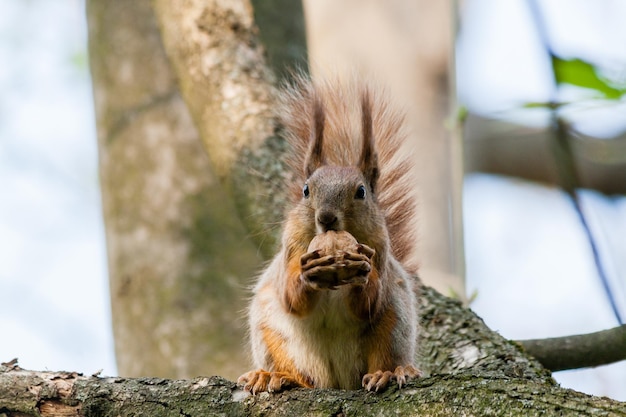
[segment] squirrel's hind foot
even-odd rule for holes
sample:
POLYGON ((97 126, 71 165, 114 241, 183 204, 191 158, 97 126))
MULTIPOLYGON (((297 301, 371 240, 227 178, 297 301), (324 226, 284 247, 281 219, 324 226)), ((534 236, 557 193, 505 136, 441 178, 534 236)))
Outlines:
POLYGON ((408 381, 414 378, 418 378, 422 375, 421 371, 410 365, 405 366, 399 366, 393 371, 385 371, 379 370, 373 373, 365 374, 362 380, 362 386, 368 391, 373 391, 377 392, 387 387, 390 381, 394 381, 395 380, 400 388, 408 381))
POLYGON ((237 381, 238 384, 243 386, 245 390, 255 394, 262 392, 279 392, 286 389, 305 386, 296 379, 296 377, 288 373, 282 372, 269 372, 262 369, 251 371, 240 376, 237 381))

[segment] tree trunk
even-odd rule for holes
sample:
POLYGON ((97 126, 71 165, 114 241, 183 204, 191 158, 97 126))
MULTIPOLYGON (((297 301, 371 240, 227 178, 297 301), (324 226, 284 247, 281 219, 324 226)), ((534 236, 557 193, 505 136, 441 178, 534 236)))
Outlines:
POLYGON ((260 260, 255 246, 246 239, 248 233, 238 218, 231 198, 217 179, 186 106, 179 94, 175 75, 171 70, 163 49, 149 0, 87 1, 89 25, 90 60, 97 114, 102 198, 106 228, 113 323, 119 375, 138 376, 188 377, 200 374, 220 374, 233 379, 246 369, 244 321, 240 319, 245 286, 250 283, 260 260))
POLYGON ((306 63, 307 53, 305 34, 305 26, 302 3, 298 0, 251 0, 254 11, 254 20, 259 29, 259 38, 266 52, 268 65, 281 77, 288 75, 288 72, 296 68, 303 70, 307 67, 306 63))
POLYGON ((0 415, 17 416, 120 416, 143 415, 155 416, 254 415, 277 416, 365 416, 369 415, 440 416, 474 415, 485 416, 517 416, 540 415, 579 416, 593 415, 626 416, 626 403, 587 395, 559 387, 545 370, 516 344, 487 329, 481 320, 458 303, 424 287, 421 299, 422 313, 422 366, 429 376, 411 382, 401 389, 392 387, 382 393, 374 394, 359 390, 350 391, 297 389, 278 394, 262 394, 252 397, 233 383, 218 377, 183 380, 167 380, 152 378, 137 379, 86 377, 75 373, 47 372, 38 373, 21 370, 13 363, 0 365, 0 415))

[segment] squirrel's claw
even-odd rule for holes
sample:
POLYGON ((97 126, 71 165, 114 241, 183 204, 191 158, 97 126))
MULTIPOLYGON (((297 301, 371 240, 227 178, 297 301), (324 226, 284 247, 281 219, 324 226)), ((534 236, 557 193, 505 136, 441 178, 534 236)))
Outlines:
POLYGON ((300 261, 303 272, 321 266, 330 266, 332 265, 337 261, 334 255, 321 256, 318 251, 313 251, 302 256, 300 261))
POLYGON ((368 246, 364 244, 358 244, 357 247, 357 252, 366 256, 370 259, 375 255, 376 251, 368 246))
POLYGON ((391 371, 383 371, 379 370, 375 372, 370 374, 366 374, 363 378, 362 383, 363 387, 368 391, 373 391, 378 392, 382 388, 386 387, 388 383, 391 379, 393 375, 391 371))
POLYGON ((379 370, 373 373, 369 373, 364 376, 362 380, 362 386, 368 391, 373 391, 378 392, 379 390, 387 387, 390 381, 395 380, 400 388, 408 381, 414 378, 420 377, 423 373, 411 365, 405 366, 397 366, 394 371, 383 371, 379 370))

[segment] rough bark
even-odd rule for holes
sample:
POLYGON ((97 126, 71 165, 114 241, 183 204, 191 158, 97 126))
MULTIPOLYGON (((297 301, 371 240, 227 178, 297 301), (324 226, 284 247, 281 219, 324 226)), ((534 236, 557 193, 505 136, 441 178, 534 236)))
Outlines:
POLYGON ((141 416, 208 416, 212 415, 243 416, 259 415, 268 416, 364 416, 373 415, 396 416, 457 416, 461 415, 504 416, 551 415, 566 416, 626 416, 626 404, 603 397, 593 397, 550 384, 520 379, 476 375, 469 373, 453 376, 440 375, 411 382, 401 389, 391 389, 379 394, 368 394, 363 391, 315 390, 298 389, 278 394, 265 394, 254 397, 242 391, 232 382, 216 377, 187 380, 166 380, 154 378, 135 379, 84 377, 76 374, 47 372, 35 373, 19 370, 7 371, 0 368, 0 411, 1 415, 59 417, 63 416, 106 417, 141 416))
POLYGON ((106 231, 114 333, 119 375, 131 376, 188 377, 199 373, 218 374, 233 378, 245 369, 246 360, 242 342, 245 338, 244 324, 240 313, 245 291, 259 263, 256 247, 247 240, 247 232, 236 215, 231 198, 217 179, 186 106, 179 94, 176 79, 165 56, 149 0, 87 1, 89 25, 90 60, 97 116, 102 197, 106 231))
POLYGON ((626 404, 606 398, 595 397, 559 387, 538 363, 526 355, 516 343, 508 341, 486 328, 481 320, 457 302, 439 295, 436 291, 426 288, 422 297, 423 366, 430 375, 412 382, 401 389, 393 387, 384 392, 376 394, 363 391, 319 390, 297 389, 278 394, 262 394, 254 397, 244 392, 233 383, 218 377, 184 380, 105 378, 58 372, 32 372, 21 370, 14 364, 0 365, 0 415, 17 416, 119 416, 142 415, 158 416, 251 415, 280 416, 359 416, 372 415, 433 416, 481 415, 513 416, 546 415, 581 416, 591 415, 626 416, 626 404))

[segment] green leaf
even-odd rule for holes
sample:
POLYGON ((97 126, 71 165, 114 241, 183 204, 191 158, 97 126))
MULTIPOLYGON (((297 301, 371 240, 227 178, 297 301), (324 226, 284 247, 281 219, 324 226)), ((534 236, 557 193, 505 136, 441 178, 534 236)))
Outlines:
POLYGON ((456 121, 461 124, 462 124, 466 121, 469 114, 469 109, 465 106, 462 105, 457 108, 456 117, 456 121))
POLYGON ((626 92, 626 86, 615 87, 608 82, 605 78, 600 76, 596 67, 588 62, 580 59, 575 59, 565 60, 552 55, 552 64, 555 77, 558 84, 564 83, 595 90, 605 98, 615 100, 620 99, 626 92))
POLYGON ((523 108, 527 108, 531 109, 538 108, 549 109, 553 110, 558 109, 564 106, 569 103, 563 102, 528 102, 523 105, 523 108))
POLYGON ((86 51, 82 50, 74 52, 75 53, 71 54, 70 59, 71 65, 80 70, 84 70, 88 69, 88 60, 86 51))

